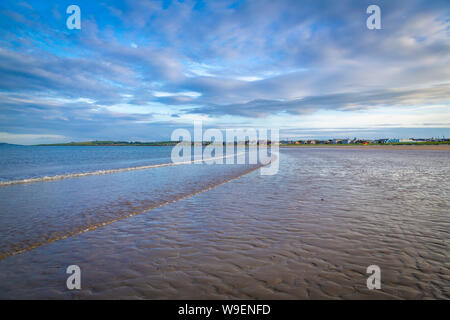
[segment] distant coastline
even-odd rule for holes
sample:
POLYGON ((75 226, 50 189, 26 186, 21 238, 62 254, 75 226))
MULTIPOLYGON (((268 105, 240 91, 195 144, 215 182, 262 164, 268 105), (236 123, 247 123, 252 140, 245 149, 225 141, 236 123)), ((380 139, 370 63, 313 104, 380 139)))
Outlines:
POLYGON ((450 144, 375 144, 361 145, 353 144, 355 145, 329 144, 318 144, 314 145, 308 144, 290 145, 284 144, 280 144, 280 148, 323 148, 346 149, 356 149, 379 150, 435 150, 450 151, 450 144))
MULTIPOLYGON (((367 149, 412 150, 450 150, 450 141, 432 141, 409 143, 411 142, 379 143, 363 143, 365 144, 357 143, 342 144, 324 143, 286 143, 285 141, 281 141, 278 147, 287 148, 332 148, 351 149, 358 148, 367 149)), ((180 141, 163 141, 147 142, 131 141, 133 142, 125 141, 86 141, 84 142, 54 143, 50 144, 37 144, 33 146, 173 146, 177 145, 180 141)), ((17 144, 0 143, 0 146, 21 146, 17 144)), ((205 146, 211 144, 212 142, 205 141, 201 143, 205 146)), ((191 142, 191 146, 196 143, 191 142)), ((249 143, 246 140, 246 145, 249 143)))
POLYGON ((174 141, 170 141, 148 142, 138 142, 116 141, 88 141, 86 142, 73 142, 65 143, 43 144, 39 144, 35 146, 175 146, 178 142, 174 141))
MULTIPOLYGON (((34 146, 174 146, 180 143, 180 141, 168 141, 148 142, 138 142, 116 141, 89 141, 85 142, 75 142, 65 143, 43 144, 38 144, 34 146)), ((181 141, 181 143, 186 144, 191 144, 192 146, 200 144, 200 142, 181 141)), ((214 144, 214 142, 208 141, 202 141, 201 143, 204 147, 211 144, 214 144)), ((219 141, 219 145, 221 144, 225 145, 225 142, 221 143, 219 141)), ((246 141, 245 144, 248 145, 248 141, 246 141)), ((255 142, 255 144, 259 144, 259 142, 255 142)), ((272 143, 269 140, 268 144, 272 143)), ((237 142, 234 143, 236 146, 237 142)))

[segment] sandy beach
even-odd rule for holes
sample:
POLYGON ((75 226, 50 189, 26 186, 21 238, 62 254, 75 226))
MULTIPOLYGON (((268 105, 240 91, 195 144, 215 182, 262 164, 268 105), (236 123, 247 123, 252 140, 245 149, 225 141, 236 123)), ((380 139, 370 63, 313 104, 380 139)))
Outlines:
MULTIPOLYGON (((0 299, 446 299, 450 298, 448 255, 450 192, 449 176, 450 160, 447 151, 404 151, 376 150, 377 147, 336 146, 332 148, 282 148, 279 153, 280 169, 277 175, 267 176, 244 165, 208 165, 164 166, 55 180, 5 186, 0 189, 0 244, 0 299), (82 289, 76 292, 66 289, 66 267, 76 265, 82 269, 82 289), (370 290, 367 286, 367 268, 370 264, 381 268, 382 290, 370 290), (28 201, 17 201, 17 194, 28 201)), ((83 158, 93 164, 105 157, 119 159, 121 168, 126 158, 133 167, 141 157, 167 162, 171 148, 109 147, 69 147, 64 149, 67 160, 76 159, 72 170, 85 167, 76 166, 83 158)), ((42 157, 41 163, 50 163, 61 151, 32 146, 33 154, 42 157)), ((88 166, 89 171, 101 170, 105 163, 88 166)), ((30 154, 29 148, 19 150, 30 154)))

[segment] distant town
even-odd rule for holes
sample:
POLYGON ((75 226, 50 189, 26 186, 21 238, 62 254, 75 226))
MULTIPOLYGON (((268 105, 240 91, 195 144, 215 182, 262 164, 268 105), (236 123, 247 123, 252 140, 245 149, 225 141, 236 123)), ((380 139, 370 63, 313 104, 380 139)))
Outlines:
MULTIPOLYGON (((412 144, 417 145, 426 144, 450 144, 450 139, 442 137, 444 138, 420 138, 398 139, 394 138, 376 139, 362 139, 358 138, 348 139, 310 139, 298 140, 294 138, 281 140, 278 145, 296 146, 294 145, 384 145, 388 144, 393 145, 405 145, 412 144)), ((179 143, 181 141, 160 141, 156 142, 122 141, 88 141, 86 142, 74 142, 50 144, 42 144, 39 146, 173 146, 179 143)), ((240 142, 235 141, 234 144, 256 145, 263 144, 272 144, 272 140, 251 141, 247 140, 240 142)), ((199 143, 191 142, 184 142, 184 143, 193 145, 200 144, 205 145, 214 144, 214 141, 204 141, 199 143)), ((223 146, 228 143, 223 142, 223 146)))
POLYGON ((450 144, 450 139, 444 138, 420 138, 398 139, 387 138, 383 139, 361 139, 355 138, 353 139, 337 139, 319 140, 315 139, 309 140, 297 140, 293 139, 280 141, 280 144, 285 145, 297 145, 308 144, 313 145, 317 144, 354 145, 363 145, 386 144, 450 144))

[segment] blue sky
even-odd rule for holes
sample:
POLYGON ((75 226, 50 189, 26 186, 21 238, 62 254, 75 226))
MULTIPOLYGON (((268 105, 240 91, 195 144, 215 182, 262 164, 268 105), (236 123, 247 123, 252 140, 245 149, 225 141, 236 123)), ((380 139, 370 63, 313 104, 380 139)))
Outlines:
POLYGON ((282 138, 377 137, 414 137, 450 136, 450 6, 448 1, 389 0, 291 1, 274 0, 236 1, 19 1, 0 2, 0 141, 26 144, 94 140, 118 140, 143 141, 168 140, 175 128, 192 128, 194 120, 202 120, 205 127, 223 128, 240 127, 279 127, 282 138), (382 30, 366 29, 366 8, 372 4, 380 5, 382 30), (81 30, 69 30, 66 26, 66 7, 76 3, 81 9, 81 30))

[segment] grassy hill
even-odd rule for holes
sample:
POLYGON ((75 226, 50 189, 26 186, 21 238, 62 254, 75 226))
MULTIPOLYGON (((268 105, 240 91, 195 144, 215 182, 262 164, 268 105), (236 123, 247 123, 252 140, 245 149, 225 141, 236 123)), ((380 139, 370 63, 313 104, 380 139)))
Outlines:
POLYGON ((142 142, 134 141, 136 142, 118 141, 88 141, 86 142, 73 142, 67 143, 45 144, 40 144, 37 146, 172 146, 177 144, 179 142, 171 141, 149 142, 142 142))

